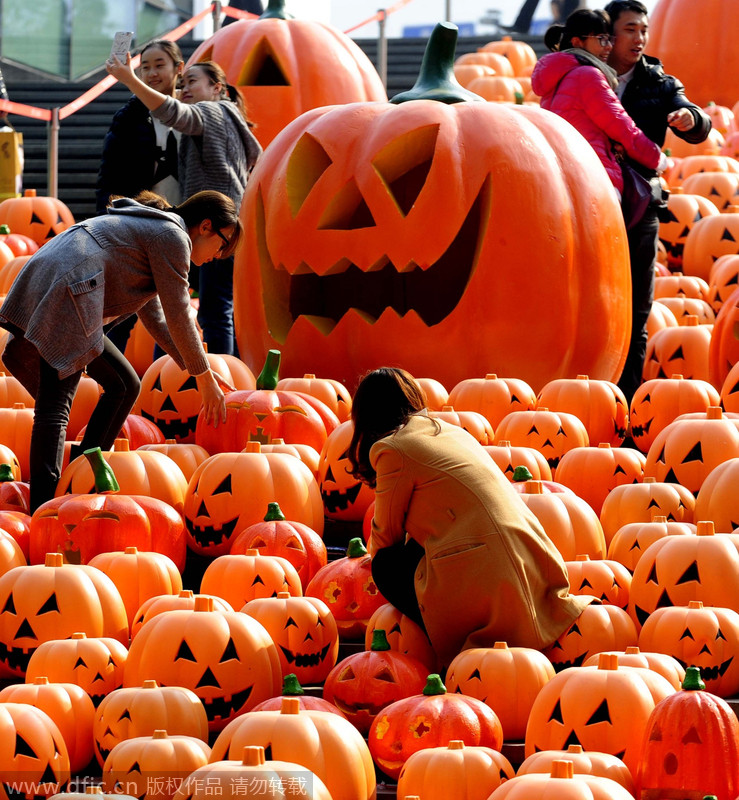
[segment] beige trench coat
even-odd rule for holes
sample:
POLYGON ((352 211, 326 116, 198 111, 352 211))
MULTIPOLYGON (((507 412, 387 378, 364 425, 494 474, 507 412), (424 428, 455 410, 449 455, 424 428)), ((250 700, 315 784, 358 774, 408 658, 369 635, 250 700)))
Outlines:
POLYGON ((563 559, 534 516, 481 445, 465 430, 421 413, 412 417, 402 429, 376 443, 370 450, 370 460, 377 473, 376 501, 370 546, 370 553, 413 537, 426 551, 415 573, 415 590, 430 642, 445 665, 462 649, 493 646, 496 641, 539 649, 549 646, 593 599, 571 595, 563 559))

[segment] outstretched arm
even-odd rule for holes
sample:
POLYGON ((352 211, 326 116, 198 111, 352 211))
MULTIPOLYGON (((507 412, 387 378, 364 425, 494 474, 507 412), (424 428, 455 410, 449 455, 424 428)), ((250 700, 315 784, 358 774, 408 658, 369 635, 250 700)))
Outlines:
POLYGON ((126 55, 125 62, 120 61, 113 53, 106 62, 106 71, 129 89, 151 111, 156 109, 165 101, 165 95, 149 87, 137 77, 131 65, 131 55, 129 51, 126 55))

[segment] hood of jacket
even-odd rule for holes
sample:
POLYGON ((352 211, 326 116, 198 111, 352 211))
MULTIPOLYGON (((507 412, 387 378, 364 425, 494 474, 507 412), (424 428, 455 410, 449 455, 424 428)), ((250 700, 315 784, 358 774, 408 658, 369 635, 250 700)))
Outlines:
POLYGON ((164 220, 175 223, 185 231, 188 231, 184 221, 177 213, 163 210, 144 205, 130 198, 120 198, 113 201, 107 210, 108 215, 145 218, 164 220))
POLYGON ((574 48, 563 51, 547 54, 539 60, 532 74, 532 90, 541 97, 545 97, 554 93, 562 79, 569 73, 582 66, 591 66, 602 72, 608 81, 611 88, 615 90, 617 83, 616 72, 604 62, 586 51, 579 48, 574 48))

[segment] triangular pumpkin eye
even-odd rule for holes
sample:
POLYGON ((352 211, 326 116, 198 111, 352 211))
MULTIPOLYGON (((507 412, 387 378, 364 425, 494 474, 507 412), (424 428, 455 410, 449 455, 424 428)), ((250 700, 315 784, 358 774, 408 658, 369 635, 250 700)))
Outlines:
POLYGON ((395 623, 390 630, 389 633, 395 633, 400 634, 401 632, 400 625, 399 623, 395 623))
POLYGON ((267 38, 263 37, 252 49, 247 58, 243 68, 238 78, 237 85, 246 86, 289 86, 290 82, 281 66, 279 60, 267 38))
POLYGON ((154 390, 162 392, 163 390, 161 382, 161 373, 157 374, 154 382, 152 385, 152 390, 154 390))
POLYGON ((726 638, 723 634, 720 628, 719 628, 716 635, 715 639, 718 640, 718 639, 722 639, 726 640, 726 638))
POLYGON ((569 636, 575 634, 581 635, 581 631, 576 623, 573 623, 569 630, 567 631, 567 635, 569 636))
POLYGON ((699 574, 697 562, 694 561, 684 572, 680 578, 676 582, 676 584, 681 584, 689 582, 696 582, 700 583, 700 574, 699 574))
POLYGON ((694 461, 703 462, 702 447, 700 441, 695 444, 682 460, 682 463, 688 463, 694 461))
POLYGON ((592 589, 592 585, 589 580, 586 578, 581 582, 580 589, 587 588, 585 587, 590 588, 592 589))
POLYGON ((54 591, 39 609, 37 613, 40 615, 51 612, 59 612, 56 595, 54 591))
POLYGON ((196 662, 197 660, 186 641, 183 640, 179 648, 174 660, 186 660, 196 662))
POLYGON ((691 725, 689 729, 685 733, 682 738, 682 744, 703 744, 702 739, 698 731, 695 726, 691 725))
POLYGON ((689 628, 686 628, 682 634, 680 638, 680 639, 689 638, 694 641, 694 637, 691 632, 689 628))
POLYGON ((190 390, 194 390, 197 391, 197 382, 194 376, 188 374, 188 376, 184 383, 179 388, 178 392, 182 392, 190 390))
POLYGON ((354 179, 350 179, 336 194, 328 204, 317 226, 318 230, 356 230, 371 227, 375 227, 376 223, 371 211, 360 191, 354 179))
POLYGON ((292 216, 295 217, 298 213, 313 187, 328 168, 333 163, 331 158, 321 144, 310 134, 306 133, 302 136, 293 149, 286 171, 286 190, 288 202, 292 216))
POLYGON ((606 722, 611 723, 608 701, 604 699, 589 719, 587 724, 594 724, 602 722, 606 722))
POLYGON ((392 683, 396 682, 390 670, 386 668, 379 671, 374 677, 378 680, 387 682, 392 683))
POLYGON ((396 138, 379 152, 372 161, 373 166, 384 183, 404 217, 410 212, 426 182, 432 165, 439 129, 439 125, 430 125, 407 132, 396 138))
POLYGON ((290 626, 293 626, 298 627, 297 623, 296 623, 292 617, 289 617, 286 622, 284 627, 286 628, 290 626))
POLYGON ((84 667, 88 667, 86 663, 82 657, 78 657, 78 658, 73 668, 75 669, 80 666, 84 667))
POLYGON ((229 474, 223 479, 212 493, 214 495, 225 493, 232 494, 232 486, 231 475, 229 474))
POLYGON ((649 739, 651 741, 662 741, 662 734, 660 725, 655 725, 650 732, 649 739))
POLYGON ((141 768, 138 762, 134 762, 130 768, 129 770, 129 774, 133 772, 137 772, 141 773, 141 768))
POLYGON ((233 639, 229 637, 229 640, 220 659, 220 663, 230 660, 238 660, 239 658, 233 639))
POLYGON ((341 681, 355 680, 356 676, 351 666, 347 666, 344 670, 342 670, 339 676, 338 680, 341 681))
POLYGON ((38 758, 38 754, 34 752, 30 745, 20 734, 16 732, 16 739, 14 756, 16 757, 20 755, 28 756, 34 758, 38 758))
POLYGON ((9 594, 5 605, 0 613, 9 613, 15 615, 16 611, 14 604, 12 592, 9 594))
POLYGON ((130 711, 127 709, 123 711, 123 712, 119 717, 119 721, 126 719, 131 720, 131 718, 130 711))
POLYGON ((563 719, 560 700, 558 699, 552 712, 550 716, 550 721, 555 721, 563 724, 563 719))
POLYGON ((478 668, 475 668, 473 672, 469 675, 468 680, 477 679, 477 680, 481 680, 481 674, 478 668))

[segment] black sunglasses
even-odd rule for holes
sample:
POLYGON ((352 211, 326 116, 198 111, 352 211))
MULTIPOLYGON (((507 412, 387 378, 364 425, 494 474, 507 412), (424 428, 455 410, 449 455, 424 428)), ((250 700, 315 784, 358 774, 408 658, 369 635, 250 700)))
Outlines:
POLYGON ((231 246, 231 242, 219 229, 214 229, 214 231, 221 239, 225 244, 220 248, 219 252, 223 251, 231 246))

